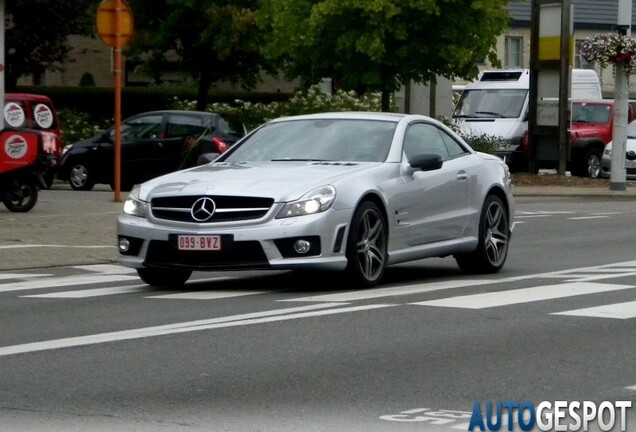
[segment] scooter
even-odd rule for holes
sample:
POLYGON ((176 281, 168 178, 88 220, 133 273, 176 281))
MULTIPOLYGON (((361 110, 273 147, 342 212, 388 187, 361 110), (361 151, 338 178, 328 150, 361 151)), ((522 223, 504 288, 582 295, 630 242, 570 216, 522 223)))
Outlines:
POLYGON ((43 175, 55 164, 54 150, 53 146, 55 138, 51 133, 26 129, 5 129, 0 132, 0 199, 9 211, 16 212, 26 212, 32 209, 37 202, 39 187, 47 188, 43 175))

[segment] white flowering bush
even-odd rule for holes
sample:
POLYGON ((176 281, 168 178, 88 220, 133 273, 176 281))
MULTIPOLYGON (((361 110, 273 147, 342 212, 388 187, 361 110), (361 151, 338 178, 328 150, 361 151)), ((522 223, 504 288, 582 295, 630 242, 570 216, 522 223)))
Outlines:
POLYGON ((616 33, 601 33, 587 39, 581 44, 580 54, 582 58, 589 62, 598 64, 603 69, 611 66, 615 72, 616 64, 621 64, 625 65, 625 71, 627 75, 636 72, 636 40, 630 37, 616 33))
MULTIPOLYGON (((282 102, 274 102, 267 104, 239 100, 235 100, 234 104, 220 103, 209 104, 206 108, 207 111, 233 115, 240 119, 248 129, 254 128, 265 122, 279 117, 323 112, 342 111, 381 111, 381 95, 377 93, 371 93, 363 95, 359 95, 353 91, 348 92, 340 90, 333 95, 324 94, 318 86, 312 86, 308 90, 296 92, 289 100, 282 102)), ((196 105, 195 101, 185 101, 175 97, 171 105, 172 109, 194 110, 196 105)))
POLYGON ((62 142, 66 145, 94 136, 100 130, 107 129, 110 125, 105 121, 98 125, 93 122, 89 114, 85 112, 67 108, 58 110, 58 116, 60 120, 62 142))

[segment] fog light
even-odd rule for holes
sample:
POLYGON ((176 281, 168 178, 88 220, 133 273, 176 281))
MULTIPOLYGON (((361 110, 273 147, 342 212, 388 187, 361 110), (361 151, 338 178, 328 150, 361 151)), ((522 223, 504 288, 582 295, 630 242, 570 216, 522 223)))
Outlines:
POLYGON ((311 247, 311 243, 310 242, 306 240, 300 239, 301 240, 297 240, 294 244, 294 249, 297 253, 301 254, 305 254, 309 252, 311 247))
POLYGON ((130 247, 130 243, 128 239, 124 238, 121 238, 120 237, 118 247, 119 245, 119 250, 124 253, 128 251, 130 247))

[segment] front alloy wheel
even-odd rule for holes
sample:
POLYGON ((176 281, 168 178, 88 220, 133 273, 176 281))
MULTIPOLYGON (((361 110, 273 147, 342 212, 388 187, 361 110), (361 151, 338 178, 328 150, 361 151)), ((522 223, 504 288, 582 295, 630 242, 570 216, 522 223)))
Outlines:
POLYGON ((349 232, 346 253, 348 262, 346 270, 355 282, 367 287, 377 285, 383 276, 386 267, 388 235, 385 221, 381 211, 375 203, 368 201, 361 204, 354 214, 349 232))
POLYGON ((454 255, 461 270, 467 273, 475 273, 479 274, 494 273, 498 272, 503 266, 507 257, 508 247, 510 236, 510 229, 509 220, 506 208, 502 200, 498 197, 494 195, 489 195, 485 200, 480 219, 479 230, 479 239, 477 249, 471 253, 454 255))

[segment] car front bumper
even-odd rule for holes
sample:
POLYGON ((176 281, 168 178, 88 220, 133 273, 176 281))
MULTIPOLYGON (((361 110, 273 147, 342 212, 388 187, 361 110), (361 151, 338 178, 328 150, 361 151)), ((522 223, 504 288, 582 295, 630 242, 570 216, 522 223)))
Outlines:
POLYGON ((118 242, 124 237, 130 245, 128 251, 119 250, 119 262, 123 265, 134 268, 154 267, 159 268, 177 268, 195 270, 269 269, 300 269, 343 270, 346 266, 346 248, 347 230, 354 210, 328 210, 318 214, 279 219, 274 218, 280 208, 272 208, 264 218, 257 220, 208 224, 183 223, 156 219, 149 215, 146 219, 121 213, 118 218, 118 242), (177 246, 177 235, 220 235, 224 239, 220 251, 180 251, 177 246), (295 252, 293 245, 298 240, 308 240, 312 246, 306 254, 295 252))
MULTIPOLYGON (((603 178, 610 178, 611 174, 611 164, 612 160, 611 156, 604 153, 601 159, 601 167, 600 176, 603 178)), ((636 180, 636 163, 633 161, 625 160, 626 172, 626 179, 631 180, 636 180)))

